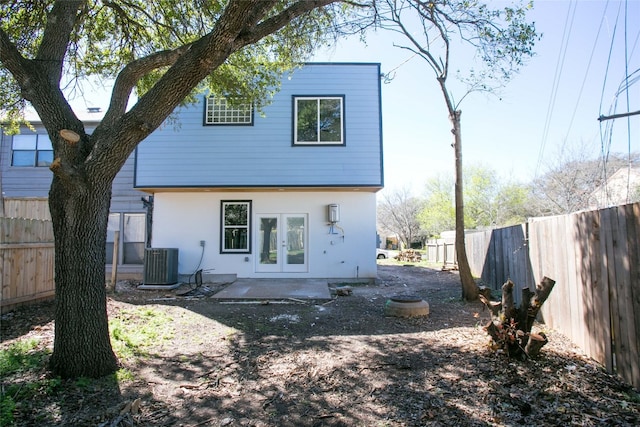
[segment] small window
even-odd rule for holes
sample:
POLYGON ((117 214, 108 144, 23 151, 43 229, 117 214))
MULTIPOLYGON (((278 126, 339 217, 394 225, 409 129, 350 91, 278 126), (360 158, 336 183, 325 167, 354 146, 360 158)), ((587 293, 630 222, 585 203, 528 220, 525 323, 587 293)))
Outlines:
POLYGON ((144 262, 144 258, 146 231, 146 213, 110 213, 108 219, 107 235, 106 242, 106 264, 113 264, 113 249, 115 237, 115 231, 120 231, 118 258, 118 264, 134 264, 142 265, 144 262))
POLYGON ((294 145, 344 145, 344 97, 294 97, 294 145))
POLYGON ((51 142, 47 134, 22 134, 13 136, 12 145, 12 166, 17 167, 48 167, 51 163, 53 159, 53 151, 51 142))
POLYGON ((221 206, 221 253, 250 253, 250 225, 251 205, 251 201, 222 201, 221 206))
POLYGON ((251 103, 238 103, 228 102, 226 98, 207 97, 205 111, 205 125, 253 125, 253 109, 251 103))
POLYGON ((124 213, 123 232, 123 236, 122 240, 123 244, 123 255, 122 260, 123 264, 143 264, 144 260, 146 229, 146 214, 142 213, 124 213))

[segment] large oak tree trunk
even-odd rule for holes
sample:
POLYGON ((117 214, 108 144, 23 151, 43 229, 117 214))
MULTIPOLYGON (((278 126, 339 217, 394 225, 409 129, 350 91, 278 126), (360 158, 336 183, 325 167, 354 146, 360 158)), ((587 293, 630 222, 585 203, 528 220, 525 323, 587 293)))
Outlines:
POLYGON ((92 25, 92 14, 86 8, 86 1, 56 1, 48 11, 46 24, 36 50, 24 49, 30 56, 37 51, 35 59, 27 59, 6 33, 0 29, 0 61, 16 81, 25 100, 29 101, 42 120, 52 142, 54 159, 50 167, 54 176, 49 195, 49 203, 55 238, 55 271, 56 295, 54 351, 50 361, 52 372, 66 378, 84 376, 97 378, 117 370, 117 360, 111 348, 106 308, 105 261, 106 232, 113 179, 138 144, 158 127, 191 92, 234 53, 280 30, 293 21, 313 10, 331 4, 337 0, 295 1, 283 8, 276 0, 228 1, 207 34, 203 34, 199 25, 187 26, 183 39, 194 41, 157 50, 159 45, 151 48, 148 54, 122 64, 115 80, 109 107, 99 125, 88 135, 83 124, 73 112, 60 87, 69 49, 82 41, 74 39, 85 32, 78 32, 78 27, 92 25), (155 74, 162 75, 137 101, 131 108, 126 108, 132 92, 139 82, 155 74))
POLYGON ((105 177, 93 178, 89 181, 64 182, 54 177, 49 196, 49 205, 54 227, 56 261, 55 266, 55 333, 54 348, 50 363, 51 371, 64 378, 84 377, 99 377, 115 372, 118 364, 110 343, 106 302, 105 272, 106 234, 111 195, 111 180, 105 177))

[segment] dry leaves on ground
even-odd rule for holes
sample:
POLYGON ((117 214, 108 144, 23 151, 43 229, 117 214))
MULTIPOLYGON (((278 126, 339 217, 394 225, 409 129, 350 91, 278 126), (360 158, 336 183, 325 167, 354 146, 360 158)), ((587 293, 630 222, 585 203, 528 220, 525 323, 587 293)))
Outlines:
MULTIPOLYGON (((489 339, 481 327, 489 317, 480 304, 464 304, 459 299, 459 283, 455 273, 412 267, 380 265, 378 284, 353 286, 353 294, 327 302, 276 304, 224 304, 203 298, 175 298, 171 295, 122 293, 109 301, 110 316, 142 308, 164 312, 170 320, 166 325, 167 339, 160 340, 143 356, 122 363, 132 376, 116 382, 102 381, 83 385, 67 384, 57 393, 46 394, 17 411, 18 425, 185 426, 406 426, 617 425, 640 426, 640 400, 637 393, 584 356, 561 335, 553 331, 546 331, 550 341, 538 359, 524 362, 511 361, 488 350, 489 339), (417 295, 431 303, 430 317, 402 319, 384 316, 384 302, 393 295, 417 295)), ((43 345, 51 345, 52 327, 49 304, 34 310, 20 310, 3 320, 3 348, 18 338, 37 337, 43 345)), ((22 381, 18 376, 2 379, 9 382, 22 381)))

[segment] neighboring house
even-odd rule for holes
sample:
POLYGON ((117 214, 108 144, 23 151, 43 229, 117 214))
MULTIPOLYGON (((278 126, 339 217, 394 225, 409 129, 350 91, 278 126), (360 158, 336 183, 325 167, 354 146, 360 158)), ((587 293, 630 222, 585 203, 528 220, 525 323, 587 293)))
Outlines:
POLYGON ((179 275, 190 275, 202 268, 206 274, 229 274, 247 278, 376 278, 376 192, 383 188, 380 64, 308 64, 284 77, 280 89, 261 113, 254 111, 250 101, 229 103, 225 99, 201 97, 200 103, 176 109, 176 122, 168 122, 141 143, 136 151, 135 188, 154 195, 152 242, 153 248, 177 248, 179 275))
MULTIPOLYGON (((13 216, 15 210, 32 212, 31 217, 37 219, 51 219, 47 200, 52 178, 49 166, 54 157, 50 140, 39 118, 33 116, 28 118, 35 131, 23 126, 18 136, 0 134, 0 179, 3 203, 2 215, 13 216)), ((142 198, 149 199, 148 194, 133 189, 134 156, 132 155, 115 178, 113 185, 107 239, 107 273, 111 269, 113 254, 114 231, 120 230, 118 265, 119 278, 131 273, 140 278, 142 272, 146 239, 147 212, 142 198)), ((98 108, 91 108, 84 112, 77 113, 85 125, 86 131, 90 133, 99 122, 103 115, 98 108)))
POLYGON ((623 167, 619 169, 608 178, 605 184, 599 187, 591 193, 591 203, 594 208, 604 208, 612 206, 625 204, 640 201, 640 167, 623 167))

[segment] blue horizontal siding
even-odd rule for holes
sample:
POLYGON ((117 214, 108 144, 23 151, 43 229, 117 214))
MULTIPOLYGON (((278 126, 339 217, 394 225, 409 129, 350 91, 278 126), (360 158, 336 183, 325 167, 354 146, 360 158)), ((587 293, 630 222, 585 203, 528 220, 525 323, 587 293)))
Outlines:
MULTIPOLYGON (((17 198, 48 197, 53 175, 49 167, 11 167, 12 136, 2 134, 0 148, 0 170, 3 196, 9 198, 17 198)), ((140 198, 148 194, 134 189, 133 185, 134 179, 134 156, 131 155, 113 180, 111 207, 111 211, 143 211, 143 205, 140 198)), ((47 132, 40 123, 34 123, 37 133, 43 134, 47 132)), ((22 128, 20 133, 27 134, 32 132, 26 128, 22 128)), ((87 128, 90 133, 93 128, 87 128)))
POLYGON ((166 124, 151 135, 138 146, 135 185, 139 187, 242 186, 382 186, 382 164, 380 82, 378 64, 310 64, 283 79, 282 88, 274 97, 273 102, 260 114, 256 112, 253 126, 203 126, 203 103, 181 108, 175 112, 177 123, 166 124), (292 146, 292 97, 298 95, 344 95, 345 146, 292 146))

